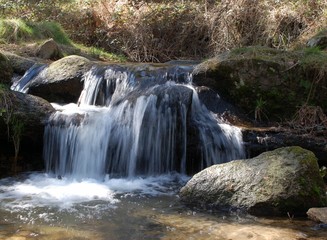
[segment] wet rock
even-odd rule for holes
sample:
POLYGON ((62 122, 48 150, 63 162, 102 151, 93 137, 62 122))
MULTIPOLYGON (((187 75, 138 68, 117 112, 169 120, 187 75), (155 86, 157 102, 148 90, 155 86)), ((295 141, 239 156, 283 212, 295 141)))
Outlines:
POLYGON ((200 100, 202 104, 204 104, 207 109, 213 113, 218 117, 231 124, 236 125, 241 125, 249 121, 248 117, 246 117, 244 113, 239 109, 232 104, 226 101, 215 91, 205 86, 199 86, 201 87, 196 87, 196 91, 200 100))
POLYGON ((63 57, 63 55, 58 45, 53 39, 49 39, 40 45, 36 52, 36 56, 43 59, 57 60, 63 57))
MULTIPOLYGON (((28 89, 28 93, 44 98, 50 102, 65 103, 75 102, 76 103, 78 99, 83 88, 83 77, 84 73, 88 71, 91 67, 92 63, 87 59, 83 57, 73 55, 61 59, 52 63, 47 67, 40 69, 40 72, 35 73, 35 76, 30 80, 26 86, 28 89)), ((19 80, 24 82, 24 79, 19 80)))
POLYGON ((180 198, 186 204, 201 207, 217 209, 232 208, 243 209, 254 215, 282 215, 287 216, 287 214, 303 215, 309 208, 326 206, 326 195, 324 182, 319 174, 319 170, 316 158, 312 152, 299 147, 286 147, 264 153, 252 159, 238 160, 223 164, 215 165, 205 169, 192 177, 192 179, 180 190, 180 198))
POLYGON ((327 208, 310 208, 307 213, 308 217, 314 221, 319 222, 321 222, 327 224, 327 208))
POLYGON ((0 152, 0 177, 3 177, 11 173, 11 166, 15 153, 13 137, 17 133, 19 139, 20 147, 18 155, 18 171, 35 170, 40 170, 43 166, 42 152, 43 150, 43 137, 45 121, 47 120, 51 113, 55 111, 53 107, 45 100, 35 96, 12 91, 8 89, 0 89, 0 152), (20 127, 20 131, 16 131, 18 127, 20 127))

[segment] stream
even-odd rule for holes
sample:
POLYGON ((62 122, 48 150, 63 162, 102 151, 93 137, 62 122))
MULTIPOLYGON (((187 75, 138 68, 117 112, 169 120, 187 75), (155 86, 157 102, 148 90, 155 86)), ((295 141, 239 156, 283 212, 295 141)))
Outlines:
MULTIPOLYGON (((298 240, 311 239, 320 240, 327 239, 327 228, 306 219, 295 219, 288 215, 283 218, 258 218, 237 211, 219 212, 204 211, 188 208, 179 201, 178 194, 179 190, 193 174, 209 166, 245 157, 241 131, 236 127, 229 125, 202 104, 192 83, 192 66, 118 66, 93 66, 88 73, 84 74, 84 87, 77 102, 64 105, 52 104, 57 110, 50 118, 45 126, 43 155, 45 163, 45 171, 28 173, 15 177, 0 180, 0 239, 22 240, 29 239, 75 239, 112 240, 125 239, 219 239, 223 240, 262 239, 270 240, 291 239, 298 240)), ((43 79, 49 67, 45 66, 40 68, 32 68, 12 89, 26 93, 35 84, 52 84, 43 79)))
POLYGON ((322 240, 327 238, 327 227, 305 219, 292 219, 286 216, 282 218, 266 218, 256 217, 235 211, 225 212, 218 212, 202 211, 188 208, 182 205, 178 198, 178 190, 188 180, 188 176, 177 174, 170 174, 153 177, 124 179, 112 179, 107 177, 102 181, 92 179, 74 180, 65 178, 59 179, 45 173, 30 173, 14 178, 8 178, 0 180, 0 239, 13 239, 17 240, 32 239, 93 239, 97 240, 112 239, 217 239, 225 240, 260 239, 274 240, 287 239, 301 240, 308 239, 322 240))

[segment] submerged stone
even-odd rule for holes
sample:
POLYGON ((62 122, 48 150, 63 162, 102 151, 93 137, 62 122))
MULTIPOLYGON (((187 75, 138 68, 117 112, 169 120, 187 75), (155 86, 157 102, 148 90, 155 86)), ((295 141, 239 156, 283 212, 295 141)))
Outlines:
POLYGON ((287 147, 264 153, 252 159, 240 160, 236 160, 228 163, 212 166, 198 173, 181 189, 180 194, 181 199, 184 203, 201 207, 207 207, 215 209, 228 208, 236 208, 243 209, 254 215, 285 215, 290 214, 303 215, 311 207, 320 207, 326 205, 326 194, 324 182, 320 175, 317 160, 313 153, 300 147, 287 147))

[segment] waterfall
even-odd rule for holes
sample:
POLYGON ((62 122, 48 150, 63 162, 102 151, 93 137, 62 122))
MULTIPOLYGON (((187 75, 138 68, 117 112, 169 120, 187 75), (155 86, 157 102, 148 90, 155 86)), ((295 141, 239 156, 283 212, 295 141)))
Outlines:
POLYGON ((34 64, 31 68, 26 71, 24 75, 20 80, 16 82, 11 86, 11 90, 27 93, 29 89, 28 86, 29 86, 29 82, 34 79, 37 75, 42 75, 42 70, 43 70, 49 65, 45 64, 34 64))
POLYGON ((221 120, 217 119, 202 105, 192 84, 191 66, 164 66, 159 67, 147 65, 133 66, 125 66, 110 65, 106 66, 93 66, 84 76, 84 88, 77 103, 64 106, 56 105, 58 111, 52 115, 45 128, 44 139, 44 157, 46 164, 46 171, 57 176, 68 176, 78 179, 88 178, 103 179, 107 173, 111 177, 123 177, 146 176, 174 172, 179 172, 185 174, 191 174, 211 165, 244 157, 241 132, 238 128, 225 124, 221 120))

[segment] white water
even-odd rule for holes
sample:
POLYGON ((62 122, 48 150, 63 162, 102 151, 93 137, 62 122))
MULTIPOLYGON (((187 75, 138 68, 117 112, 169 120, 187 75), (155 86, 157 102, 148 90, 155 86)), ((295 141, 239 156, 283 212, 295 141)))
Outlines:
POLYGON ((113 176, 133 177, 140 175, 148 176, 172 172, 176 171, 185 174, 191 171, 198 171, 208 166, 244 157, 241 131, 237 128, 223 123, 215 118, 200 102, 194 89, 190 84, 190 76, 188 72, 171 73, 163 71, 145 72, 136 73, 130 70, 115 70, 109 67, 104 68, 93 68, 85 75, 84 87, 77 105, 60 106, 55 105, 59 111, 52 116, 45 130, 44 157, 46 161, 46 171, 54 173, 58 176, 70 176, 76 179, 91 178, 102 180, 107 173, 113 176), (193 132, 199 137, 197 146, 188 147, 189 124, 193 126, 193 132), (195 156, 190 152, 189 148, 194 148, 195 156), (92 106, 98 102, 102 106, 92 106), (175 83, 180 80, 185 83, 175 83), (136 74, 142 76, 137 78, 136 74), (190 165, 194 168, 190 170, 190 165))
POLYGON ((101 201, 113 206, 120 201, 116 194, 126 194, 149 195, 153 196, 165 194, 174 194, 171 188, 172 183, 181 183, 189 178, 181 175, 163 175, 156 177, 125 179, 110 179, 109 176, 103 181, 97 181, 91 178, 78 181, 68 178, 57 179, 50 175, 41 173, 34 173, 19 181, 12 179, 4 179, 0 180, 0 206, 13 210, 29 209, 45 207, 55 207, 59 209, 69 209, 79 204, 94 201, 101 201))
MULTIPOLYGON (((172 191, 160 189, 177 179, 170 174, 178 172, 184 175, 191 171, 200 170, 210 165, 244 157, 241 131, 237 128, 224 123, 214 117, 200 102, 196 92, 190 84, 192 80, 189 67, 164 67, 158 68, 150 66, 129 68, 117 66, 94 66, 84 77, 84 88, 77 103, 64 105, 52 104, 58 111, 51 116, 45 129, 44 142, 45 174, 34 174, 22 181, 0 187, 0 199, 6 200, 0 204, 7 208, 54 206, 62 208, 70 208, 76 204, 98 200, 113 205, 118 201, 116 194, 121 193, 123 188, 128 192, 141 192, 154 194, 159 189, 166 194, 172 191), (189 135, 198 135, 195 144, 189 143, 189 135)), ((16 85, 15 90, 28 91, 28 86, 33 83, 33 76, 41 77, 45 66, 33 68, 16 85), (41 71, 41 76, 37 75, 37 69, 41 71)))

